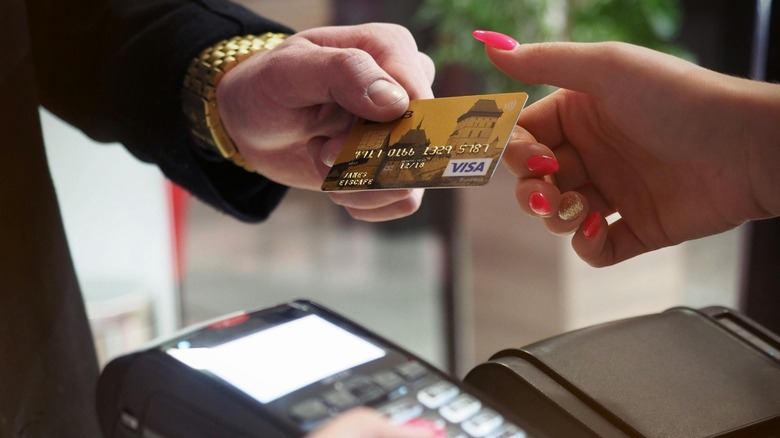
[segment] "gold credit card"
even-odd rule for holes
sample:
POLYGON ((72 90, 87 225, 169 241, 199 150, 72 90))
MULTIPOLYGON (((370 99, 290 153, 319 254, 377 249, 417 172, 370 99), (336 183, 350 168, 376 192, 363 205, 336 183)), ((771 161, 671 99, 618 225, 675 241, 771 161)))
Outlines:
POLYGON ((347 191, 387 189, 479 186, 487 183, 492 176, 528 97, 525 92, 454 97, 411 101, 407 112, 400 118, 391 122, 378 123, 360 119, 354 124, 342 150, 322 185, 322 191, 347 191))

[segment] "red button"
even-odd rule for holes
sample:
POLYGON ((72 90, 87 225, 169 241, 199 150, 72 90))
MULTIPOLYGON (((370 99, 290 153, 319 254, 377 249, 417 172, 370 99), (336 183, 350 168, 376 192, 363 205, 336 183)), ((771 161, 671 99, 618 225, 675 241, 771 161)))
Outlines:
POLYGON ((239 325, 243 323, 249 319, 250 315, 248 314, 241 314, 233 317, 210 324, 208 328, 213 330, 222 329, 239 325))
POLYGON ((435 438, 442 438, 446 437, 446 429, 441 425, 431 420, 423 418, 416 418, 408 421, 403 425, 423 429, 427 429, 435 433, 435 438))

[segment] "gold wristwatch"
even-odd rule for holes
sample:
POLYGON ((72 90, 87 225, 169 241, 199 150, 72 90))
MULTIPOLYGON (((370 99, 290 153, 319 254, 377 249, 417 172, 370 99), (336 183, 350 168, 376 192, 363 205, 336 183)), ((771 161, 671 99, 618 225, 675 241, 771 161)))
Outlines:
POLYGON ((200 55, 192 60, 184 79, 182 95, 183 109, 189 123, 190 130, 195 140, 201 147, 214 152, 247 170, 252 171, 238 151, 234 143, 227 133, 221 121, 216 100, 216 88, 223 76, 238 64, 254 54, 270 50, 284 41, 289 35, 280 33, 266 33, 259 36, 250 35, 224 40, 202 51, 200 55))

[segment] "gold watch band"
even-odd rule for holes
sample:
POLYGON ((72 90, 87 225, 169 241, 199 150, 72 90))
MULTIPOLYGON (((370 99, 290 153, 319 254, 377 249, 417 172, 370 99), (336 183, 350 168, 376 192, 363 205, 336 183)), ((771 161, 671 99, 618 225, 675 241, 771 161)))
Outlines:
POLYGON ((269 32, 258 36, 251 35, 235 37, 218 43, 202 51, 198 57, 193 59, 186 73, 183 85, 182 98, 183 111, 189 123, 190 130, 195 140, 201 147, 214 152, 249 171, 254 171, 247 164, 223 126, 217 106, 216 95, 216 88, 223 76, 238 64, 254 54, 270 50, 284 41, 289 35, 269 32))

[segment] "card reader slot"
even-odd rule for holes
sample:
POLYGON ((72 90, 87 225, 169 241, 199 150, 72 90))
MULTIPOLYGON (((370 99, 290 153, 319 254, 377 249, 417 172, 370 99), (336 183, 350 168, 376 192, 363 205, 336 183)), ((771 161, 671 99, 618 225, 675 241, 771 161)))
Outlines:
POLYGON ((749 345, 770 357, 773 361, 780 362, 780 337, 760 326, 756 323, 743 315, 735 313, 730 309, 718 306, 713 306, 699 310, 704 314, 715 320, 719 324, 737 336, 749 345))

